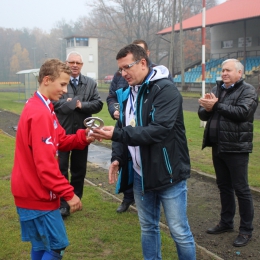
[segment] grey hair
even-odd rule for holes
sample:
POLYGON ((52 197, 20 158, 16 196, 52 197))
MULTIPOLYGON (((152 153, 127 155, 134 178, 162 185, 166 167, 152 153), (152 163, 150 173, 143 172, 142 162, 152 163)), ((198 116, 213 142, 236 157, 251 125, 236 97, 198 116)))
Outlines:
POLYGON ((80 56, 82 63, 83 61, 83 57, 82 56, 79 52, 73 51, 69 53, 68 54, 66 60, 67 62, 68 60, 71 55, 80 56))
POLYGON ((236 70, 238 71, 241 70, 243 75, 244 71, 244 67, 243 65, 239 60, 235 59, 228 59, 224 61, 223 60, 222 66, 222 68, 224 64, 228 62, 234 62, 236 70))

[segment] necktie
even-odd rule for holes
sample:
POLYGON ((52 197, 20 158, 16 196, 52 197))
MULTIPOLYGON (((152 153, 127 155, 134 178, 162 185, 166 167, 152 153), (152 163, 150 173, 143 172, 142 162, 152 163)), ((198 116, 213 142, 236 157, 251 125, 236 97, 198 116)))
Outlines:
POLYGON ((77 87, 77 80, 78 79, 74 78, 72 80, 74 86, 77 87))

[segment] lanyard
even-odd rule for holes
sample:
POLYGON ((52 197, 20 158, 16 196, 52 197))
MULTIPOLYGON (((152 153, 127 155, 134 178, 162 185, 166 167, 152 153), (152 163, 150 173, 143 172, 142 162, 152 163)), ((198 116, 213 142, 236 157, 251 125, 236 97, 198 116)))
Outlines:
POLYGON ((133 98, 132 90, 130 93, 130 112, 132 110, 134 115, 135 115, 135 111, 136 111, 134 107, 133 102, 134 96, 133 98))
MULTIPOLYGON (((132 91, 136 91, 134 90, 130 90, 130 110, 129 114, 130 114, 132 110, 134 117, 136 112, 135 104, 133 103, 134 101, 134 96, 132 92, 132 91)), ((137 86, 137 85, 134 87, 138 87, 138 90, 136 92, 139 90, 139 87, 143 86, 145 84, 149 85, 147 84, 149 84, 149 80, 153 74, 154 72, 154 70, 151 70, 150 74, 147 77, 146 81, 144 82, 142 83, 144 84, 137 86)))
POLYGON ((40 99, 48 108, 51 113, 51 110, 47 102, 43 97, 39 91, 36 92, 37 95, 40 99))
POLYGON ((48 104, 48 100, 50 103, 50 101, 48 98, 47 102, 38 90, 36 93, 37 95, 44 104, 46 105, 50 112, 53 118, 54 128, 55 130, 58 126, 56 119, 55 112, 53 111, 51 111, 51 109, 48 104))

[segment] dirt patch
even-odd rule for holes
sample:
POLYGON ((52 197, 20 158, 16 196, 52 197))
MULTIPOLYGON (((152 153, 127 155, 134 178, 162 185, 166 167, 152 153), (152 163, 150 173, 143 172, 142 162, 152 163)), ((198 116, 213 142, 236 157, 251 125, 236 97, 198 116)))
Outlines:
MULTIPOLYGON (((246 247, 238 248, 233 247, 232 244, 238 233, 239 219, 238 213, 235 217, 235 231, 231 233, 227 233, 216 235, 210 235, 205 232, 208 228, 214 226, 219 220, 220 207, 219 192, 215 183, 215 180, 210 177, 202 175, 196 172, 192 172, 192 176, 188 181, 188 216, 191 229, 197 244, 219 257, 223 259, 260 259, 259 238, 260 233, 259 228, 259 213, 260 211, 259 207, 260 197, 258 193, 253 193, 253 197, 255 206, 255 216, 254 225, 255 229, 253 233, 253 237, 251 242, 246 247)), ((110 193, 114 195, 115 185, 109 185, 108 182, 107 170, 90 163, 88 163, 87 178, 90 181, 110 193)), ((218 258, 198 248, 197 259, 216 259, 218 258)), ((162 211, 161 223, 167 224, 162 211)), ((121 199, 123 195, 115 195, 115 196, 121 199)))
MULTIPOLYGON (((255 210, 254 229, 252 240, 246 247, 238 248, 233 247, 232 244, 238 233, 239 221, 238 209, 235 218, 235 231, 231 233, 227 233, 216 235, 210 235, 205 232, 208 228, 214 226, 219 221, 220 205, 219 192, 215 184, 215 180, 210 177, 205 176, 196 172, 192 172, 192 176, 188 181, 188 214, 190 226, 197 244, 223 259, 233 259, 237 260, 242 259, 250 259, 259 260, 260 258, 259 238, 260 234, 260 196, 258 192, 253 191, 253 197, 255 210)), ((108 184, 107 170, 106 170, 88 162, 87 179, 101 188, 114 195, 115 187, 116 186, 108 184)), ((6 111, 0 111, 0 129, 12 136, 15 136, 15 130, 12 128, 17 125, 20 116, 6 111)), ((197 260, 216 259, 220 259, 209 254, 202 250, 198 249, 197 256, 197 260)), ((161 222, 166 223, 163 214, 162 214, 161 222)), ((122 195, 115 195, 121 200, 122 195)))

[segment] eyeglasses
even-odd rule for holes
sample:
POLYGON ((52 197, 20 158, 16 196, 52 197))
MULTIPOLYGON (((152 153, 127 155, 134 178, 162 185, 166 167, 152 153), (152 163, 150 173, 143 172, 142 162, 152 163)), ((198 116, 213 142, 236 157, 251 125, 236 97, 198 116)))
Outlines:
POLYGON ((74 64, 78 65, 82 65, 84 63, 80 62, 72 61, 67 61, 70 65, 74 65, 74 64))
POLYGON ((136 61, 128 65, 123 66, 123 67, 118 69, 118 71, 121 75, 122 73, 123 69, 126 73, 127 71, 128 70, 132 67, 139 62, 140 62, 140 60, 136 60, 136 61))

